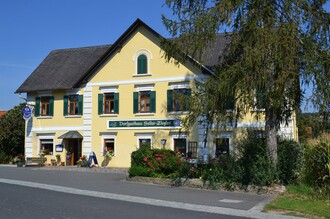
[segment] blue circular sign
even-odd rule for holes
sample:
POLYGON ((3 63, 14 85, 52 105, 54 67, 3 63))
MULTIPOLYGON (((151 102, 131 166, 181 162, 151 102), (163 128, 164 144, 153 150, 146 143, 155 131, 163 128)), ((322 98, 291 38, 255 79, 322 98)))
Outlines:
POLYGON ((22 109, 22 114, 24 119, 28 119, 31 118, 32 112, 31 108, 28 106, 24 106, 22 109))

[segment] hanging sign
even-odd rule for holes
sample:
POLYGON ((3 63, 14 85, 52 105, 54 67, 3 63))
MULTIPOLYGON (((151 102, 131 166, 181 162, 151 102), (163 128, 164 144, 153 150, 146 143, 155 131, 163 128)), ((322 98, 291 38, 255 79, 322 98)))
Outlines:
POLYGON ((25 120, 29 120, 31 118, 32 114, 32 110, 30 106, 24 106, 22 109, 22 115, 25 120))

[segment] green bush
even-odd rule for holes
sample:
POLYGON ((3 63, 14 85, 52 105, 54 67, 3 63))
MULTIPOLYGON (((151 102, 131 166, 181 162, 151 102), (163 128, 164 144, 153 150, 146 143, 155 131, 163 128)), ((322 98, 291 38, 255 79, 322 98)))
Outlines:
POLYGON ((140 166, 131 166, 133 167, 129 168, 129 175, 130 177, 141 176, 147 177, 150 176, 150 172, 148 168, 140 166))
POLYGON ((264 185, 270 185, 275 181, 276 177, 276 168, 272 164, 269 159, 266 152, 266 142, 264 138, 260 138, 255 130, 248 130, 246 137, 241 139, 236 145, 238 152, 239 159, 238 160, 238 164, 242 171, 242 185, 248 185, 250 184, 263 186, 264 185))
POLYGON ((6 154, 4 153, 6 152, 0 151, 0 163, 3 164, 8 164, 12 159, 12 157, 6 154))
POLYGON ((286 185, 289 184, 293 183, 297 183, 300 177, 301 170, 303 163, 303 146, 300 144, 294 141, 290 140, 279 139, 278 144, 278 162, 277 166, 278 176, 281 183, 286 185))
POLYGON ((306 150, 304 158, 304 177, 305 183, 313 187, 315 191, 321 196, 329 199, 330 195, 330 138, 322 137, 319 141, 313 144, 306 145, 306 150))
MULTIPOLYGON (((131 168, 135 171, 137 171, 133 168, 139 167, 146 169, 148 173, 148 176, 157 177, 172 177, 176 174, 173 173, 179 173, 182 167, 182 163, 181 158, 177 156, 175 152, 170 150, 164 149, 151 149, 147 147, 143 147, 132 153, 131 158, 131 168)), ((145 174, 144 169, 141 174, 145 174)))

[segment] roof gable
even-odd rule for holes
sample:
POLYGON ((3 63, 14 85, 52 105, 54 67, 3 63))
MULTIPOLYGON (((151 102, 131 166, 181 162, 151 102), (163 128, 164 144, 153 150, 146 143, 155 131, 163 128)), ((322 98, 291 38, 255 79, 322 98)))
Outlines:
MULTIPOLYGON (((120 49, 124 43, 141 25, 158 38, 162 38, 162 36, 138 18, 112 45, 108 45, 88 47, 56 50, 52 51, 22 84, 16 91, 16 93, 56 90, 65 90, 79 87, 83 84, 88 82, 90 78, 98 67, 102 65, 107 59, 119 49, 120 49)), ((218 36, 214 45, 209 47, 204 55, 205 59, 201 64, 195 59, 189 56, 186 57, 194 64, 201 68, 203 73, 212 74, 211 67, 217 65, 219 62, 219 56, 222 52, 226 43, 225 37, 222 36, 218 36)))

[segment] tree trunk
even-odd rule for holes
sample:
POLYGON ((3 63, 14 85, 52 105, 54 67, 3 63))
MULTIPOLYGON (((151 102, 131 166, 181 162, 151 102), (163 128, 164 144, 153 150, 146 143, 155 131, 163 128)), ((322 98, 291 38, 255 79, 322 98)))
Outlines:
POLYGON ((266 113, 265 117, 266 121, 265 127, 267 148, 267 154, 271 162, 275 165, 277 164, 277 134, 276 115, 270 108, 266 109, 266 113))

